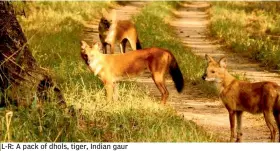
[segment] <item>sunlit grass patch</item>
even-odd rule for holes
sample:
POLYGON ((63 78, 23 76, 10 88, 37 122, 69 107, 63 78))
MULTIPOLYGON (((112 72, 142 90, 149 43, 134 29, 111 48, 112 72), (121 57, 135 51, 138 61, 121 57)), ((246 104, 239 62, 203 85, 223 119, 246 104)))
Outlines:
MULTIPOLYGON (((70 78, 79 80, 81 76, 88 73, 80 57, 80 41, 85 21, 95 19, 101 12, 101 8, 107 8, 114 3, 106 2, 27 2, 24 4, 21 2, 15 2, 16 7, 24 8, 27 16, 17 16, 20 22, 25 34, 27 37, 29 46, 30 46, 32 53, 41 66, 51 69, 51 70, 59 81, 59 83, 65 83, 70 78)), ((87 76, 91 80, 95 78, 87 76)))
POLYGON ((261 62, 265 66, 269 67, 273 69, 280 69, 280 43, 279 38, 280 32, 279 2, 214 2, 211 11, 211 16, 212 14, 210 29, 212 35, 220 39, 232 50, 247 56, 261 62))
MULTIPOLYGON (((144 91, 139 93, 139 88, 132 83, 128 83, 120 85, 120 94, 122 97, 120 100, 112 102, 106 102, 100 94, 103 90, 91 91, 81 86, 75 90, 69 89, 70 93, 66 88, 66 99, 75 106, 77 115, 72 116, 66 111, 62 110, 52 103, 48 103, 40 108, 30 107, 32 108, 20 108, 16 110, 10 108, 14 113, 9 132, 12 137, 12 141, 16 141, 55 142, 53 141, 62 142, 68 141, 73 142, 81 141, 86 142, 102 142, 106 141, 115 142, 195 142, 216 141, 215 137, 210 135, 191 121, 185 121, 184 118, 177 115, 175 110, 169 107, 162 106, 155 100, 148 97, 144 91), (81 112, 77 110, 82 109, 81 112)), ((0 111, 1 121, 0 134, 1 132, 0 140, 5 141, 3 136, 7 133, 5 123, 5 111, 0 111)))
POLYGON ((168 19, 172 19, 172 10, 178 7, 179 2, 153 2, 153 3, 144 8, 142 12, 135 16, 134 18, 140 37, 141 42, 144 48, 151 47, 158 47, 170 50, 174 55, 177 60, 184 77, 186 83, 192 83, 199 84, 199 87, 206 93, 210 95, 215 94, 213 87, 206 83, 201 78, 205 70, 206 62, 201 58, 192 53, 191 49, 185 46, 182 41, 178 38, 173 29, 166 21, 166 16, 168 19))
MULTIPOLYGON (((72 115, 66 110, 58 108, 55 103, 46 102, 40 109, 35 106, 28 108, 14 108, 10 106, 0 111, 0 140, 20 142, 24 141, 31 142, 101 142, 111 141, 114 142, 186 142, 193 142, 216 141, 215 137, 210 135, 191 121, 185 121, 183 117, 178 116, 175 110, 170 107, 160 105, 158 100, 149 96, 147 90, 133 82, 120 82, 119 89, 119 100, 110 102, 106 101, 105 91, 100 80, 89 71, 80 56, 80 39, 84 21, 90 20, 98 15, 102 7, 106 8, 112 3, 104 2, 27 2, 26 17, 18 16, 21 25, 28 40, 29 47, 34 56, 41 66, 47 68, 51 71, 62 90, 68 106, 73 105, 77 114, 72 115), (7 129, 5 118, 6 110, 13 111, 13 115, 9 132, 7 129), (11 134, 11 141, 4 138, 5 134, 11 134)), ((168 15, 169 3, 153 3, 152 7, 157 8, 165 7, 165 13, 162 15, 168 15)), ((164 27, 161 32, 167 31, 169 27, 162 23, 164 16, 160 18, 153 17, 164 27)), ((183 49, 182 46, 163 44, 170 41, 163 41, 161 46, 178 47, 183 49)), ((167 33, 163 36, 170 36, 166 39, 173 39, 178 42, 167 33)), ((154 33, 154 37, 161 36, 160 33, 154 33)), ((148 26, 144 26, 147 30, 151 30, 148 26)), ((16 4, 14 5, 21 5, 21 3, 16 4)))

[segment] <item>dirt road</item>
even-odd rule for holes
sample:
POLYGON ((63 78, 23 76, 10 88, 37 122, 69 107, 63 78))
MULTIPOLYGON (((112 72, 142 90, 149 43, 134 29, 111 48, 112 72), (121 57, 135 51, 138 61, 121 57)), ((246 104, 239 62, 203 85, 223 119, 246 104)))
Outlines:
MULTIPOLYGON (((236 74, 243 75, 251 81, 256 81, 271 80, 280 84, 280 79, 278 74, 268 72, 261 68, 260 68, 258 64, 250 62, 251 61, 236 54, 220 50, 220 45, 216 44, 216 42, 207 37, 207 25, 209 22, 209 15, 208 10, 210 6, 208 2, 184 2, 178 11, 174 12, 178 18, 170 23, 175 29, 184 44, 191 48, 194 53, 204 58, 206 53, 212 56, 216 59, 218 59, 222 56, 226 56, 228 59, 228 68, 231 73, 236 74)), ((180 108, 186 108, 186 110, 178 109, 184 114, 186 119, 195 121, 197 124, 201 125, 210 132, 217 133, 224 140, 229 140, 229 123, 227 111, 219 100, 197 99, 197 95, 191 95, 194 97, 192 98, 178 100, 186 106, 180 106, 180 108)), ((246 142, 268 142, 270 133, 265 123, 262 115, 256 115, 246 114, 243 118, 243 140, 246 142)))
MULTIPOLYGON (((208 9, 210 5, 206 2, 183 2, 180 9, 174 12, 177 17, 173 19, 170 23, 174 28, 185 45, 191 48, 194 53, 200 56, 204 57, 205 53, 207 53, 215 58, 219 58, 222 56, 227 56, 229 65, 227 66, 231 72, 243 75, 251 81, 256 81, 269 80, 274 81, 280 84, 280 79, 278 74, 266 72, 255 63, 251 63, 250 61, 235 54, 220 50, 220 46, 216 44, 207 37, 207 25, 209 22, 209 18, 208 9)), ((182 94, 178 94, 170 80, 167 80, 167 86, 170 93, 168 104, 172 106, 188 120, 192 120, 206 129, 208 132, 221 138, 221 140, 228 141, 229 139, 229 123, 227 111, 219 99, 211 99, 204 95, 202 91, 194 87, 186 87, 182 94)), ((243 141, 248 142, 265 142, 269 141, 269 131, 265 123, 262 115, 256 115, 244 114, 243 121, 243 141)), ((125 6, 116 8, 117 10, 117 15, 127 18, 140 11, 144 4, 140 2, 133 2, 125 6)), ((92 39, 99 41, 97 28, 99 19, 95 21, 89 22, 85 29, 84 35, 86 41, 92 42, 92 39)), ((152 96, 160 97, 160 94, 149 75, 145 74, 136 80, 149 88, 152 96)))

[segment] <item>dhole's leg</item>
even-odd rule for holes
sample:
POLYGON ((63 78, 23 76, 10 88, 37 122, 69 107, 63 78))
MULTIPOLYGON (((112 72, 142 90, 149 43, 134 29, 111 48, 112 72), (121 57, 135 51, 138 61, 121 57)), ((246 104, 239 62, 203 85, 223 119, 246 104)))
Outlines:
POLYGON ((229 114, 230 126, 231 133, 230 140, 232 142, 234 142, 235 132, 235 111, 231 110, 228 110, 229 114))
POLYGON ((106 92, 107 96, 107 101, 112 101, 113 93, 113 84, 111 83, 109 83, 105 85, 106 92))
POLYGON ((161 103, 164 104, 166 104, 166 101, 169 95, 169 93, 165 85, 164 80, 164 74, 157 73, 153 73, 153 75, 152 76, 155 83, 158 89, 160 90, 162 99, 161 98, 161 103))
POLYGON ((280 141, 280 112, 278 111, 274 111, 273 114, 274 112, 274 117, 278 127, 279 139, 279 143, 280 141))
POLYGON ((137 43, 136 39, 137 40, 134 36, 134 38, 128 38, 128 40, 131 46, 132 50, 136 50, 136 41, 137 43))
POLYGON ((127 39, 123 39, 121 43, 120 42, 121 53, 125 53, 126 49, 126 47, 127 39))
POLYGON ((276 128, 273 122, 273 112, 270 110, 264 110, 264 117, 267 125, 271 133, 271 141, 274 142, 275 142, 276 128))
POLYGON ((107 54, 107 44, 106 43, 102 43, 103 51, 104 54, 107 54))
POLYGON ((109 44, 110 48, 110 53, 113 54, 114 54, 114 42, 113 44, 109 44))
POLYGON ((242 113, 244 112, 240 111, 236 111, 237 125, 237 138, 236 142, 241 142, 242 136, 242 113))
POLYGON ((113 89, 113 100, 116 101, 118 100, 119 92, 118 90, 119 86, 118 85, 120 84, 116 83, 115 82, 113 89))

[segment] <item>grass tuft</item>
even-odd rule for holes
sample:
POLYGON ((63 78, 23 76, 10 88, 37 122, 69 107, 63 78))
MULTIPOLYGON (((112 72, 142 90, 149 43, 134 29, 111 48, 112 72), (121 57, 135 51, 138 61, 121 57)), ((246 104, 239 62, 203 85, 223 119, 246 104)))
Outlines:
MULTIPOLYGON (((216 141, 215 137, 208 134, 201 128, 191 121, 186 121, 181 117, 177 115, 175 110, 171 108, 159 105, 158 101, 148 95, 148 91, 142 87, 132 82, 121 82, 119 88, 119 101, 107 102, 105 98, 105 91, 100 81, 89 71, 84 63, 79 56, 80 48, 81 31, 83 30, 83 22, 87 20, 91 20, 99 14, 102 7, 108 7, 112 4, 108 2, 26 2, 25 6, 27 17, 18 16, 21 25, 27 37, 29 43, 29 47, 39 64, 51 70, 61 87, 68 105, 73 105, 78 113, 72 117, 67 110, 62 110, 52 103, 46 103, 41 107, 32 106, 28 108, 16 108, 9 106, 0 111, 0 141, 8 141, 3 137, 7 134, 11 135, 11 140, 17 142, 67 142, 105 142, 109 141, 114 142, 200 142, 216 141), (9 110, 13 111, 13 116, 8 131, 4 120, 5 110, 9 110)), ((156 19, 162 27, 161 32, 157 32, 148 38, 146 42, 166 36, 163 42, 144 43, 145 47, 152 45, 169 48, 174 46, 174 50, 184 50, 185 48, 179 44, 179 40, 171 36, 169 26, 163 23, 164 16, 169 14, 170 3, 155 3, 148 6, 140 13, 142 18, 143 24, 137 18, 137 21, 150 32, 154 29, 153 25, 148 24, 144 18, 156 19), (157 9, 161 17, 158 17, 147 12, 151 7, 157 9), (170 43, 170 40, 174 40, 174 42, 170 43)), ((190 63, 179 61, 182 68, 190 63)), ((22 7, 23 4, 16 1, 15 6, 22 7)), ((180 58, 180 53, 174 51, 175 55, 180 58)), ((184 73, 189 73, 188 68, 184 68, 184 73)), ((190 57, 190 59, 196 60, 197 58, 190 57)), ((190 79, 195 78, 195 76, 190 76, 190 79)))
POLYGON ((280 7, 279 2, 213 2, 213 5, 211 9, 211 22, 210 29, 212 35, 222 40, 228 48, 229 48, 233 51, 241 54, 260 62, 265 66, 270 68, 280 70, 280 59, 279 61, 280 53, 280 17, 279 13, 280 7))

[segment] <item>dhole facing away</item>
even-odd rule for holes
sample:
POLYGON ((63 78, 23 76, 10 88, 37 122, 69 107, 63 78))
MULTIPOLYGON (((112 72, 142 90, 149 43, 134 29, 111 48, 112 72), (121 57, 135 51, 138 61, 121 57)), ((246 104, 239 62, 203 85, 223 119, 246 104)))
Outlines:
POLYGON ((165 104, 169 94, 165 84, 165 74, 168 70, 174 82, 178 92, 182 91, 184 85, 184 81, 183 77, 176 60, 172 54, 168 50, 157 48, 150 48, 144 49, 140 51, 131 51, 124 54, 103 54, 98 50, 102 49, 101 44, 97 43, 90 47, 85 41, 81 41, 81 55, 92 72, 100 78, 103 82, 105 86, 107 93, 107 100, 110 101, 112 100, 115 82, 116 82, 122 79, 133 77, 138 75, 146 69, 150 71, 153 79, 157 87, 161 93, 161 103, 165 104))
MULTIPOLYGON (((230 126, 231 132, 230 141, 234 141, 235 133, 235 115, 237 119, 237 142, 241 141, 242 133, 241 127, 242 125, 242 114, 244 110, 251 113, 263 113, 267 125, 271 133, 271 142, 276 140, 277 127, 278 125, 278 129, 280 132, 280 87, 276 83, 272 82, 260 82, 252 83, 245 81, 238 80, 228 73, 226 69, 227 61, 226 63, 226 58, 221 58, 218 64, 211 56, 205 55, 207 62, 208 60, 208 65, 202 78, 207 81, 211 81, 215 82, 217 86, 219 91, 219 95, 222 101, 227 109, 229 113, 230 126), (273 117, 277 124, 276 126, 274 122, 273 117)), ((280 141, 280 135, 279 137, 279 143, 280 141)))
POLYGON ((125 53, 126 49, 126 44, 128 40, 130 44, 132 49, 133 50, 142 49, 135 26, 133 22, 129 20, 117 20, 116 17, 116 13, 114 9, 110 15, 105 9, 102 9, 102 16, 100 20, 98 29, 99 33, 99 37, 103 47, 103 53, 107 54, 107 45, 111 46, 110 47, 110 53, 113 54, 114 52, 114 47, 115 43, 119 44, 121 49, 121 53, 125 53))

